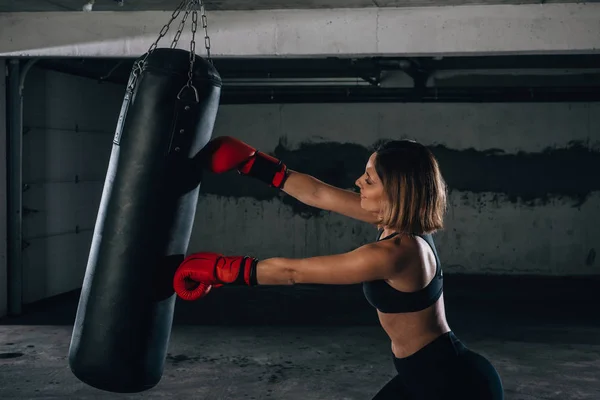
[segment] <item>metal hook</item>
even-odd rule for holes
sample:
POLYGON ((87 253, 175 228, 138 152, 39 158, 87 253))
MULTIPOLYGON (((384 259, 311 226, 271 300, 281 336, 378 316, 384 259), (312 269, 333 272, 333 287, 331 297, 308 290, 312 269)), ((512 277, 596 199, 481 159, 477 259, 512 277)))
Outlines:
POLYGON ((194 94, 196 103, 199 103, 199 95, 197 89, 191 84, 186 84, 188 85, 184 85, 178 94, 177 97, 178 100, 182 100, 182 94, 186 89, 187 88, 192 89, 194 94))

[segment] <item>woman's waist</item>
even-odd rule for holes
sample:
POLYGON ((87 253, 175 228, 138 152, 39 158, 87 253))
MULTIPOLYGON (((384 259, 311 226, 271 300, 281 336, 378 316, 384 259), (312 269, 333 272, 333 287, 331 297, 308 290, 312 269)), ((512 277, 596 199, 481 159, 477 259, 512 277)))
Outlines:
POLYGON ((379 317, 382 327, 387 334, 391 341, 392 351, 395 357, 400 358, 407 357, 417 352, 442 335, 451 330, 445 321, 431 320, 428 318, 414 318, 414 316, 410 316, 399 314, 386 314, 380 313, 379 317))

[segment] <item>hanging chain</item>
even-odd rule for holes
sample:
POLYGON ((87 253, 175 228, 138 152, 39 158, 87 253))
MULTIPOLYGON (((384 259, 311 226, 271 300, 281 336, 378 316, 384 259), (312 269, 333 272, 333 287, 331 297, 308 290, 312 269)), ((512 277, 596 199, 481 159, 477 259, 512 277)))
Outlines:
POLYGON ((176 32, 170 47, 175 49, 180 38, 190 13, 192 14, 192 37, 190 43, 190 65, 188 73, 188 80, 182 91, 185 87, 193 89, 198 99, 197 91, 193 84, 193 72, 196 56, 195 52, 196 46, 195 42, 198 23, 198 6, 200 7, 202 26, 204 30, 204 38, 208 61, 213 64, 210 51, 211 49, 210 38, 208 34, 208 26, 205 7, 203 0, 182 0, 178 7, 174 10, 169 21, 164 25, 155 41, 150 47, 144 58, 136 62, 134 65, 132 76, 128 83, 127 89, 132 91, 147 59, 157 47, 160 40, 168 33, 170 26, 185 7, 185 12, 176 32))
POLYGON ((139 60, 134 64, 133 68, 132 75, 128 83, 127 90, 133 91, 138 78, 139 74, 142 70, 145 63, 150 54, 157 48, 158 43, 162 37, 166 35, 172 22, 178 17, 181 11, 187 4, 189 0, 182 0, 178 7, 174 10, 168 23, 163 26, 156 40, 150 47, 143 59, 139 60))
POLYGON ((205 48, 207 52, 207 57, 208 61, 212 64, 212 60, 210 52, 211 48, 210 42, 210 38, 208 34, 208 24, 205 9, 204 1, 200 0, 201 13, 202 23, 205 35, 205 48))
POLYGON ((160 32, 156 40, 150 47, 144 58, 141 63, 145 63, 145 62, 148 57, 157 47, 158 43, 167 33, 169 29, 171 24, 179 15, 184 6, 189 6, 187 2, 191 0, 182 0, 178 7, 174 11, 170 19, 163 27, 160 32))
POLYGON ((188 81, 186 85, 188 87, 192 87, 193 68, 195 61, 195 37, 197 29, 197 9, 194 9, 192 13, 192 37, 190 43, 190 67, 188 73, 188 81))
POLYGON ((186 11, 173 39, 171 46, 172 49, 175 48, 178 43, 188 17, 191 11, 192 6, 194 2, 190 0, 187 4, 186 11))

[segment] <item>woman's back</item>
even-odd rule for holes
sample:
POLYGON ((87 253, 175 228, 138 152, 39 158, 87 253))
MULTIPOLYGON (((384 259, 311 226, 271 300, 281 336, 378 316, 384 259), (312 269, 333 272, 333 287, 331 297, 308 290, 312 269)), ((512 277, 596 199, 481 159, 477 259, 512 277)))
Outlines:
POLYGON ((366 298, 377 310, 381 325, 392 341, 392 350, 395 356, 399 358, 406 357, 414 353, 444 333, 450 331, 445 314, 443 295, 443 276, 440 263, 430 234, 424 237, 403 235, 392 233, 381 238, 382 230, 378 236, 378 244, 385 246, 391 246, 400 247, 398 262, 403 264, 397 275, 391 279, 367 282, 363 283, 363 290, 366 298))

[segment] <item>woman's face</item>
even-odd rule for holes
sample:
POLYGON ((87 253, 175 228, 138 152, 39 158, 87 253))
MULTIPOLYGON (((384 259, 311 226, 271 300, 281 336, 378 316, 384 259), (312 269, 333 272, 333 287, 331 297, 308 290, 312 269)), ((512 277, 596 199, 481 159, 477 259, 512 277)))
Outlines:
POLYGON ((384 200, 384 190, 382 182, 375 169, 375 163, 376 153, 373 153, 366 164, 365 173, 356 180, 355 184, 360 189, 361 199, 361 207, 367 211, 374 213, 379 214, 382 208, 382 203, 384 200))

